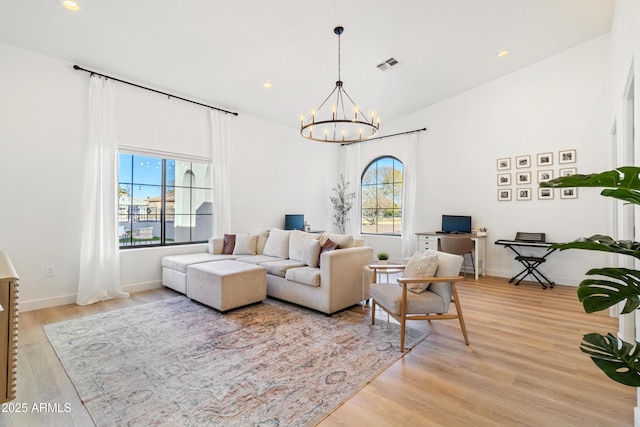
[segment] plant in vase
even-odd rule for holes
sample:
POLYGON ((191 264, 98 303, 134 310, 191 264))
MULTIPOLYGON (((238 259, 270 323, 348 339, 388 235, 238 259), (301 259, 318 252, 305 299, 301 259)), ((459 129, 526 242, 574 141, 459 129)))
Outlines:
POLYGON ((384 252, 379 252, 377 255, 379 265, 380 264, 386 264, 389 258, 389 257, 388 253, 384 252))
MULTIPOLYGON (((640 271, 627 268, 604 267, 590 269, 585 275, 600 277, 586 279, 581 282, 577 290, 578 298, 587 314, 604 310, 623 302, 624 304, 621 314, 631 313, 640 307, 640 271)), ((588 354, 596 365, 615 382, 634 387, 640 387, 640 342, 628 343, 609 333, 605 336, 598 333, 589 333, 584 335, 580 348, 582 352, 588 354)), ((628 166, 600 173, 584 175, 580 174, 557 178, 547 182, 541 183, 541 187, 559 188, 580 187, 602 187, 601 195, 618 199, 624 202, 640 205, 640 167, 628 166)), ((587 238, 580 238, 572 242, 552 245, 559 250, 573 249, 592 250, 627 255, 640 260, 640 243, 628 240, 615 240, 609 236, 597 234, 587 238)))

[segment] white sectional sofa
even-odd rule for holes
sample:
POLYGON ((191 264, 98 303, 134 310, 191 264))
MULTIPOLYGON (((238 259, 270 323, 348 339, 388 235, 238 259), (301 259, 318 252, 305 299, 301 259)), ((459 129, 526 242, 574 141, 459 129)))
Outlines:
POLYGON ((260 265, 267 270, 267 295, 307 307, 327 314, 331 314, 369 298, 369 288, 363 286, 363 267, 373 262, 373 249, 365 246, 363 239, 355 239, 351 235, 307 233, 295 230, 289 231, 274 228, 270 230, 253 230, 245 234, 227 235, 210 239, 207 252, 183 255, 165 256, 162 262, 162 279, 163 285, 185 294, 189 295, 187 269, 189 265, 206 262, 216 262, 222 260, 232 260, 260 265))

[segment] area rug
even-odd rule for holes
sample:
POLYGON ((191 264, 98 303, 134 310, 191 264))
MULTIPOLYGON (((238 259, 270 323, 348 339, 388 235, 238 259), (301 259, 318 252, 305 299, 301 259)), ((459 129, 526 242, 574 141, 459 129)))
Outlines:
MULTIPOLYGON (((222 314, 182 296, 161 301, 43 326, 47 335, 81 399, 97 426, 302 426, 315 425, 404 354, 399 351, 399 326, 383 320, 371 326, 369 316, 347 311, 328 316, 283 302, 268 299, 264 302, 222 314)), ((407 328, 406 347, 411 348, 424 339, 429 333, 407 328)))

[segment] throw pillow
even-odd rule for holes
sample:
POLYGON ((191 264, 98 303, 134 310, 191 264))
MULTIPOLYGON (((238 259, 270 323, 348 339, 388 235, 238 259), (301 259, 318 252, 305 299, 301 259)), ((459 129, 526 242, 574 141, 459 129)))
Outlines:
MULTIPOLYGON (((438 260, 437 255, 427 255, 417 252, 411 258, 404 269, 403 277, 410 278, 434 277, 436 273, 438 265, 438 260)), ((409 283, 407 286, 407 290, 418 294, 425 291, 431 283, 409 283)))
POLYGON ((305 239, 304 244, 301 262, 302 262, 312 268, 316 268, 319 264, 319 258, 321 247, 319 241, 315 239, 305 239))
POLYGON ((328 240, 331 240, 336 243, 342 248, 349 248, 355 246, 355 240, 353 235, 341 234, 323 234, 320 238, 320 243, 323 244, 328 240))
POLYGON ((269 236, 265 245, 263 252, 264 255, 272 256, 287 259, 289 254, 289 242, 291 231, 283 230, 274 228, 270 230, 269 236))
POLYGON ((256 248, 257 240, 258 236, 255 235, 241 234, 236 235, 235 246, 233 252, 234 255, 256 255, 256 248))
POLYGON ((249 229, 249 234, 253 235, 257 235, 256 254, 261 255, 263 254, 264 248, 269 235, 269 229, 262 229, 256 228, 254 229, 249 229))
POLYGON ((304 262, 303 257, 303 253, 305 246, 305 242, 308 240, 314 240, 318 239, 319 235, 315 234, 308 233, 301 231, 297 230, 293 230, 290 235, 289 246, 289 253, 288 257, 292 260, 304 262))
POLYGON ((320 251, 320 255, 318 261, 318 265, 320 266, 321 255, 326 252, 332 251, 340 248, 338 244, 334 242, 330 239, 326 239, 326 240, 322 246, 320 251))
POLYGON ((235 245, 236 236, 233 234, 224 234, 223 245, 223 249, 222 253, 225 254, 233 254, 233 252, 235 245))

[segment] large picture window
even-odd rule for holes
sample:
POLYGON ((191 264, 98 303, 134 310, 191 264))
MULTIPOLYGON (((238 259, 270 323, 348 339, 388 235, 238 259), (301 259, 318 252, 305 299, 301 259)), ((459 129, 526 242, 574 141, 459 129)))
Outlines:
POLYGON ((213 193, 210 175, 210 164, 127 153, 119 153, 119 203, 118 210, 120 248, 204 242, 212 235, 212 209, 213 193))
POLYGON ((368 234, 401 235, 402 225, 402 190, 403 164, 397 158, 386 156, 377 159, 370 163, 364 171, 362 177, 361 199, 362 203, 361 233, 368 234))

